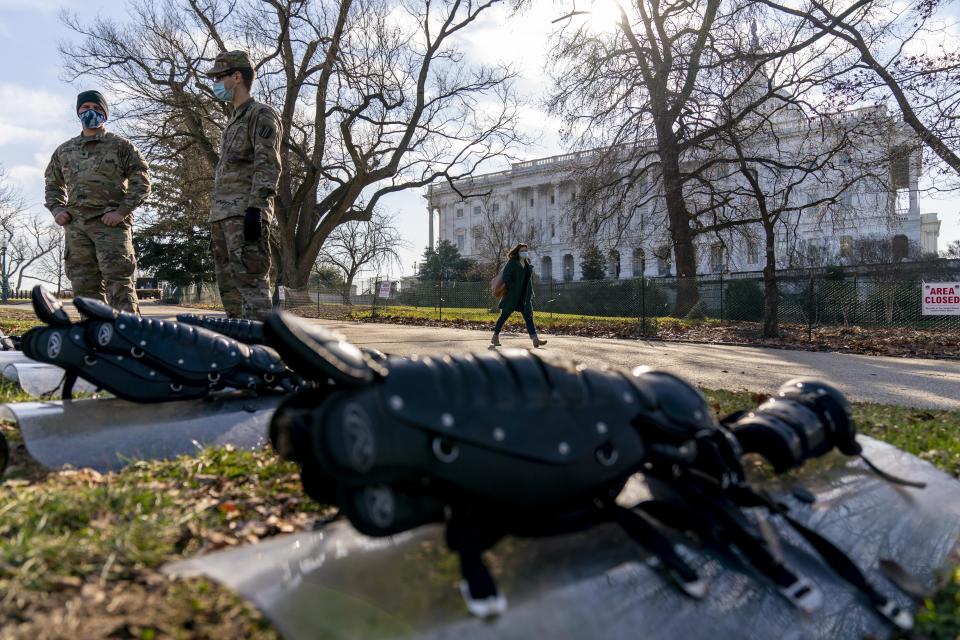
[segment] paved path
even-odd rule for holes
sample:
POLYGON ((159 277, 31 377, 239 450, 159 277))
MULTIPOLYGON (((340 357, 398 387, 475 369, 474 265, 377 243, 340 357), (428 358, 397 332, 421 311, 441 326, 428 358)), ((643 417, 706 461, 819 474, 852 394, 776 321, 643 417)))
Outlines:
MULTIPOLYGON (((707 345, 672 342, 588 338, 561 336, 543 336, 550 339, 544 351, 565 356, 592 365, 605 365, 626 369, 641 365, 670 370, 704 388, 771 392, 788 379, 800 376, 815 376, 833 382, 854 400, 891 404, 960 410, 960 361, 886 357, 720 345, 707 345)), ((336 329, 355 343, 402 355, 417 353, 436 354, 454 351, 478 351, 488 348, 489 332, 449 328, 325 321, 316 321, 336 329)), ((148 303, 142 306, 144 315, 172 317, 185 309, 148 303)), ((502 334, 503 348, 531 348, 526 336, 502 334)))
MULTIPOLYGON (((627 369, 642 365, 669 370, 704 388, 771 392, 788 379, 800 376, 815 376, 833 382, 853 399, 880 403, 960 410, 960 361, 913 359, 721 345, 707 345, 672 342, 585 338, 564 336, 546 336, 550 343, 542 350, 566 356, 590 365, 605 365, 627 369)), ((458 329, 363 323, 326 322, 356 343, 399 355, 487 349, 490 333, 458 329)), ((530 348, 530 342, 525 336, 502 334, 503 348, 530 348)))

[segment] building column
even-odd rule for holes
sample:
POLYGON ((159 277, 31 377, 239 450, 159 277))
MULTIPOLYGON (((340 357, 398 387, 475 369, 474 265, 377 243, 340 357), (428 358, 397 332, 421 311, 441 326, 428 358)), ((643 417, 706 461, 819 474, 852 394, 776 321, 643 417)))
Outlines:
POLYGON ((918 183, 921 158, 919 149, 911 153, 909 165, 909 218, 919 218, 919 205, 918 198, 919 190, 918 183))
POLYGON ((429 247, 431 250, 435 248, 434 237, 434 208, 432 205, 428 207, 429 231, 429 247))

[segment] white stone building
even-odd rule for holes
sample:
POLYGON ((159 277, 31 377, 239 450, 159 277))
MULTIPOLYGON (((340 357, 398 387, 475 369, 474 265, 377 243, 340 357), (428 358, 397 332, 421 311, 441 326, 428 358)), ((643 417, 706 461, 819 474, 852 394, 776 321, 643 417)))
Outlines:
MULTIPOLYGON (((428 203, 430 245, 441 239, 454 243, 465 257, 479 259, 477 228, 502 212, 517 211, 531 245, 537 273, 543 279, 580 280, 581 253, 569 211, 578 187, 571 173, 589 157, 582 152, 514 163, 509 170, 477 176, 457 187, 464 193, 489 192, 486 196, 463 199, 445 183, 431 186, 425 196, 428 203)), ((847 256, 856 239, 880 238, 919 248, 922 253, 936 253, 940 223, 936 213, 920 213, 919 200, 920 152, 914 150, 895 167, 887 167, 891 178, 882 183, 866 180, 839 196, 828 212, 814 207, 797 212, 778 227, 775 247, 779 268, 810 266, 814 255, 847 256)), ((653 201, 630 219, 625 229, 602 228, 596 243, 608 259, 607 278, 674 275, 662 204, 653 201)), ((698 274, 761 271, 764 260, 762 227, 697 236, 698 274)), ((837 164, 871 162, 876 172, 877 158, 890 158, 890 147, 908 144, 912 139, 902 125, 889 120, 891 135, 873 136, 852 151, 858 158, 839 156, 837 164)), ((798 145, 809 143, 809 121, 793 113, 779 116, 776 124, 781 141, 796 138, 798 145)), ((829 171, 801 184, 792 197, 813 203, 834 177, 829 171)), ((846 114, 843 118, 876 117, 878 110, 864 109, 846 114)), ((834 172, 840 175, 845 168, 837 166, 834 172)))

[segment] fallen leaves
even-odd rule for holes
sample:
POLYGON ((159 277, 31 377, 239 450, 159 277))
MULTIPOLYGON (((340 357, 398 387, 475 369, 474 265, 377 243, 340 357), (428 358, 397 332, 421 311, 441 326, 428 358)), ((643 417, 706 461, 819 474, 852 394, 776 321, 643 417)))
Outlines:
POLYGON ((0 618, 5 621, 0 638, 34 636, 38 638, 165 637, 276 637, 262 618, 222 588, 201 582, 172 581, 158 570, 167 561, 260 541, 279 534, 307 530, 328 511, 304 497, 295 465, 281 462, 269 451, 236 451, 224 448, 204 450, 195 458, 134 463, 121 472, 104 474, 88 469, 67 469, 0 484, 0 618))

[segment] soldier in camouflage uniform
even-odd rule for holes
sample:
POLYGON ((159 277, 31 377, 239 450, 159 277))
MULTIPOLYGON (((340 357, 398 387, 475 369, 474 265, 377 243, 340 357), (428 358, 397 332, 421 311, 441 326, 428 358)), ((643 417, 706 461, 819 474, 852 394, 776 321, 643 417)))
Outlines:
POLYGON ((65 227, 65 271, 75 295, 103 299, 116 308, 135 313, 139 311, 134 279, 136 263, 132 241, 133 211, 145 201, 151 189, 147 163, 134 145, 123 137, 107 132, 104 125, 110 111, 106 100, 98 91, 85 91, 78 95, 76 107, 83 129, 80 135, 65 142, 56 149, 45 172, 45 206, 51 211, 57 224, 65 227))
POLYGON ((228 316, 257 319, 272 310, 268 276, 270 268, 270 223, 281 170, 279 151, 282 130, 278 114, 270 107, 255 100, 250 95, 254 72, 247 54, 241 51, 219 53, 207 75, 215 80, 214 92, 219 99, 232 102, 234 111, 222 134, 219 162, 216 167, 210 217, 214 265, 223 304, 228 316))

